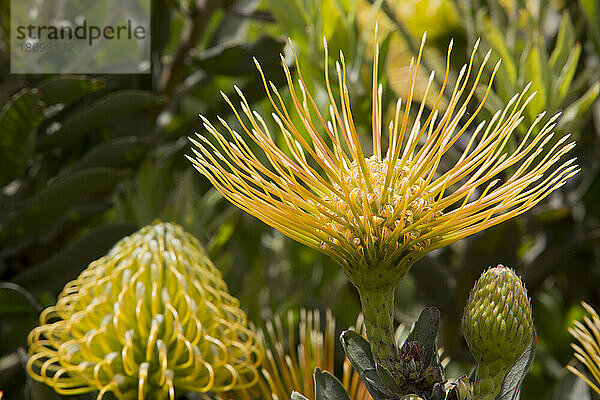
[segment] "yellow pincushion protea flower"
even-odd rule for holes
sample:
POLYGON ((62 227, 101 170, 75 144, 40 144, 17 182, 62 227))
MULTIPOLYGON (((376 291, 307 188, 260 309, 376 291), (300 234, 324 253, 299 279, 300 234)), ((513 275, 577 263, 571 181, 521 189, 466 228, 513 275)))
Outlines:
POLYGON ((600 316, 591 306, 582 301, 582 305, 589 315, 584 318, 585 325, 579 321, 575 321, 575 326, 568 329, 572 336, 580 342, 580 345, 572 343, 571 345, 575 352, 574 356, 586 367, 596 383, 591 380, 584 374, 576 368, 571 365, 567 365, 567 369, 584 380, 596 393, 600 394, 600 316))
POLYGON ((28 339, 30 357, 26 368, 33 378, 49 385, 62 394, 77 394, 99 390, 98 400, 110 391, 120 399, 174 399, 176 394, 191 391, 223 391, 250 386, 257 381, 257 365, 262 361, 262 348, 255 333, 247 328, 245 313, 240 309, 238 300, 229 294, 220 273, 206 256, 197 240, 178 226, 166 223, 155 223, 118 242, 107 255, 91 263, 77 279, 67 284, 60 295, 56 305, 43 311, 40 317, 41 325, 31 332, 28 339))
POLYGON ((340 100, 335 98, 328 70, 328 48, 325 40, 325 83, 329 98, 329 117, 321 113, 308 89, 296 57, 297 85, 284 61, 283 66, 291 96, 291 103, 286 105, 276 87, 269 82, 256 62, 274 112, 272 117, 281 130, 278 141, 261 116, 253 110, 241 91, 236 87, 241 100, 241 114, 227 96, 223 94, 245 134, 238 134, 224 119, 218 119, 232 138, 227 140, 210 121, 203 117, 205 127, 214 140, 198 135, 198 140, 191 139, 195 157, 190 159, 197 170, 208 178, 221 193, 234 204, 290 237, 330 256, 338 262, 359 291, 369 338, 377 359, 384 360, 397 356, 392 336, 393 290, 415 261, 432 250, 442 247, 527 211, 579 171, 573 159, 559 163, 562 156, 574 147, 575 143, 566 143, 568 135, 551 142, 557 114, 535 132, 542 117, 541 113, 515 149, 507 143, 522 120, 522 112, 534 95, 526 96, 529 86, 516 96, 487 123, 483 122, 472 130, 471 125, 482 108, 500 64, 496 65, 482 101, 473 107, 469 107, 490 54, 477 70, 472 64, 478 41, 468 64, 462 68, 450 93, 446 109, 440 110, 438 106, 446 91, 452 42, 448 49, 445 75, 441 89, 428 113, 424 109, 433 78, 432 73, 411 127, 409 123, 415 83, 424 44, 424 36, 416 62, 411 59, 408 95, 401 118, 401 100, 397 102, 395 117, 390 121, 386 149, 382 117, 382 86, 378 84, 378 45, 373 46, 372 137, 373 154, 369 157, 360 142, 351 109, 344 56, 336 63, 340 100), (467 137, 456 161, 446 168, 440 168, 444 156, 463 136, 467 137), (260 146, 265 158, 255 154, 249 144, 260 146), (292 111, 301 124, 294 125, 292 111))

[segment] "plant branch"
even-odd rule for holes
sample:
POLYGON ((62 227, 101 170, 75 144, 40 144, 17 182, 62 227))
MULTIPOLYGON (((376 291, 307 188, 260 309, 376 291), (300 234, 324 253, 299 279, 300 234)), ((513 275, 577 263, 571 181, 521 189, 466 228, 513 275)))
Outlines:
POLYGON ((195 0, 195 6, 193 11, 190 16, 190 20, 183 34, 177 50, 171 63, 164 70, 160 78, 158 87, 160 93, 171 96, 176 85, 180 81, 186 65, 186 60, 190 50, 196 46, 204 31, 210 18, 216 9, 221 6, 223 0, 195 0))

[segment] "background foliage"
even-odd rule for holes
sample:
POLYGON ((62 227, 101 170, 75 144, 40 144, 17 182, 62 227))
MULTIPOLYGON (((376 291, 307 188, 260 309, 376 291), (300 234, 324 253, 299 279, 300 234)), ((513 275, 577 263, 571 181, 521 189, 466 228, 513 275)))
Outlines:
POLYGON ((600 102, 596 101, 600 88, 600 0, 559 1, 473 0, 352 1, 348 0, 152 0, 152 75, 88 76, 10 75, 8 53, 9 0, 0 0, 0 287, 0 386, 8 399, 55 399, 61 397, 27 379, 23 369, 27 332, 36 325, 39 311, 54 302, 61 288, 93 260, 103 255, 118 239, 157 219, 179 223, 201 240, 252 321, 259 326, 276 314, 301 307, 332 309, 341 328, 352 325, 360 309, 357 294, 336 265, 326 257, 291 241, 228 203, 184 159, 189 147, 186 136, 204 132, 198 112, 215 121, 217 115, 233 121, 220 90, 234 98, 233 84, 237 84, 258 111, 271 112, 251 57, 256 57, 271 80, 280 88, 284 82, 279 56, 281 51, 291 67, 291 50, 285 39, 290 36, 299 55, 303 75, 318 100, 324 101, 322 37, 327 36, 333 60, 339 47, 349 61, 349 75, 353 109, 362 132, 370 132, 371 35, 374 20, 379 20, 385 105, 406 94, 408 61, 425 30, 429 31, 423 76, 443 68, 443 56, 451 37, 455 42, 451 77, 455 77, 476 39, 504 61, 481 121, 531 81, 538 94, 525 119, 529 123, 543 110, 564 113, 557 131, 571 133, 579 144, 574 151, 583 170, 563 188, 528 214, 435 252, 418 262, 396 292, 397 320, 412 324, 423 305, 436 305, 442 312, 439 343, 451 358, 450 377, 469 373, 471 360, 458 326, 468 291, 484 268, 501 263, 514 268, 522 277, 531 295, 538 336, 538 351, 533 370, 525 381, 523 399, 584 399, 592 396, 564 368, 572 359, 567 328, 580 313, 579 300, 600 306, 600 102))

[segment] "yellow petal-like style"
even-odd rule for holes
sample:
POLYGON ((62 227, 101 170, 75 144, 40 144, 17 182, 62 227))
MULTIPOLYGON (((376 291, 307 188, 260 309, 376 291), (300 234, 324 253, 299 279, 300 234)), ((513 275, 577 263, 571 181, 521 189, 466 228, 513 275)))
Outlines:
POLYGON ((207 257, 198 241, 179 226, 167 223, 155 223, 121 240, 103 257, 91 263, 77 279, 67 284, 58 298, 57 304, 44 310, 40 317, 41 326, 34 329, 28 337, 30 358, 26 368, 33 378, 49 385, 62 394, 78 394, 98 390, 98 400, 111 391, 118 399, 174 399, 176 395, 189 391, 215 392, 247 387, 257 382, 257 367, 262 361, 262 348, 256 334, 247 327, 246 315, 239 307, 239 301, 229 294, 220 273, 207 257))

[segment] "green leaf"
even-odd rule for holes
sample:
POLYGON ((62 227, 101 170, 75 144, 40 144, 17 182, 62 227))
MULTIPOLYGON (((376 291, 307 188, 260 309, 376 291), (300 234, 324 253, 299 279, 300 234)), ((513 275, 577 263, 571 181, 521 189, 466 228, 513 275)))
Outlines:
POLYGON ((600 19, 600 0, 579 0, 579 4, 583 10, 588 23, 588 30, 590 31, 594 44, 596 47, 596 51, 600 53, 600 25, 597 23, 600 19))
POLYGON ((568 58, 557 79, 554 81, 552 94, 550 98, 550 102, 553 106, 552 109, 560 108, 569 90, 576 71, 581 51, 581 46, 578 42, 571 50, 568 55, 568 58))
POLYGON ((342 2, 337 0, 322 0, 320 6, 320 10, 322 18, 322 35, 326 37, 332 48, 351 48, 356 43, 350 43, 349 39, 352 34, 351 24, 353 23, 353 10, 350 10, 351 7, 356 7, 355 3, 351 4, 342 4, 342 2))
POLYGON ((396 394, 401 394, 401 389, 396 381, 388 369, 380 363, 376 363, 376 370, 377 374, 381 381, 384 386, 386 387, 392 392, 396 394))
POLYGON ((564 12, 561 21, 561 25, 557 36, 555 48, 552 52, 549 62, 554 74, 559 74, 563 69, 567 60, 570 56, 575 40, 575 32, 568 12, 564 12))
POLYGON ((82 157, 73 168, 73 170, 80 170, 95 167, 124 167, 129 166, 135 163, 147 154, 155 145, 155 139, 144 137, 120 137, 95 146, 82 157))
POLYGON ((154 108, 164 103, 165 97, 159 96, 152 92, 140 90, 122 90, 116 92, 110 93, 91 104, 80 109, 67 118, 58 130, 51 135, 45 137, 39 141, 39 148, 45 148, 63 146, 67 145, 90 130, 96 128, 103 126, 109 121, 132 113, 141 110, 154 108))
POLYGON ((0 282, 0 317, 5 318, 12 315, 19 315, 35 313, 35 315, 42 311, 42 307, 34 296, 23 287, 13 282, 0 282))
POLYGON ((88 93, 94 92, 105 87, 104 80, 83 76, 59 75, 42 81, 38 86, 42 99, 46 105, 50 105, 58 103, 69 103, 88 93))
POLYGON ((437 350, 435 342, 437 335, 438 325, 439 327, 440 311, 435 307, 426 307, 421 313, 411 330, 405 342, 415 341, 422 345, 425 348, 426 354, 424 365, 429 366, 431 361, 437 359, 437 350))
POLYGON ((75 279, 81 271, 87 267, 89 263, 105 255, 112 246, 120 239, 136 231, 137 225, 130 223, 111 223, 94 228, 69 244, 63 249, 44 262, 31 267, 15 277, 14 281, 33 291, 48 291, 57 292, 70 280, 75 279))
POLYGON ((566 130, 578 131, 585 121, 588 111, 597 98, 600 92, 600 81, 598 81, 587 90, 581 97, 574 102, 570 104, 564 112, 558 124, 559 128, 566 130))
POLYGON ((514 88, 517 83, 517 69, 516 64, 506 43, 506 37, 495 24, 486 19, 485 22, 485 36, 486 40, 493 49, 498 52, 502 60, 504 72, 503 72, 510 82, 510 86, 514 88))
POLYGON ((265 0, 266 7, 273 15, 281 27, 288 36, 301 39, 306 36, 304 31, 310 20, 308 14, 305 10, 303 4, 298 0, 280 1, 282 0, 265 0))
POLYGON ((273 38, 269 36, 261 36, 255 43, 240 43, 236 44, 226 43, 206 50, 199 56, 194 59, 196 65, 208 72, 215 75, 236 76, 251 74, 256 72, 256 67, 253 61, 253 56, 262 64, 280 63, 280 59, 279 55, 283 50, 286 41, 273 38))
POLYGON ((248 28, 251 22, 252 18, 257 12, 257 8, 261 5, 261 0, 245 0, 236 2, 225 14, 214 34, 212 35, 209 43, 211 47, 220 43, 231 42, 237 42, 248 41, 248 28))
POLYGON ((535 120, 538 114, 543 111, 546 107, 548 96, 548 92, 546 83, 548 64, 545 58, 545 52, 541 47, 539 39, 535 39, 532 43, 528 50, 524 54, 522 69, 524 72, 524 76, 527 82, 532 82, 533 90, 537 91, 536 95, 529 104, 527 108, 528 116, 531 121, 535 120))
POLYGON ((501 389, 495 400, 518 400, 520 395, 521 385, 531 366, 535 357, 536 345, 536 335, 534 330, 534 334, 528 347, 512 367, 504 378, 501 389))
POLYGON ((332 375, 327 371, 316 368, 313 374, 315 389, 315 400, 350 400, 350 399, 344 387, 337 378, 332 375))
POLYGON ((393 397, 393 395, 381 381, 376 371, 376 365, 369 344, 362 336, 351 330, 347 330, 341 333, 340 339, 345 352, 353 367, 357 372, 374 400, 385 400, 393 397))
POLYGON ((33 240, 41 238, 47 238, 48 232, 69 209, 82 200, 107 193, 112 191, 115 186, 129 174, 118 169, 104 168, 91 168, 75 172, 65 177, 59 178, 43 190, 31 198, 18 205, 21 209, 14 212, 0 228, 0 241, 5 241, 4 245, 22 240, 33 240))
POLYGON ((28 160, 33 153, 37 129, 43 118, 43 112, 38 89, 23 89, 12 97, 4 106, 0 112, 0 187, 14 179, 18 178, 25 172, 28 160))

